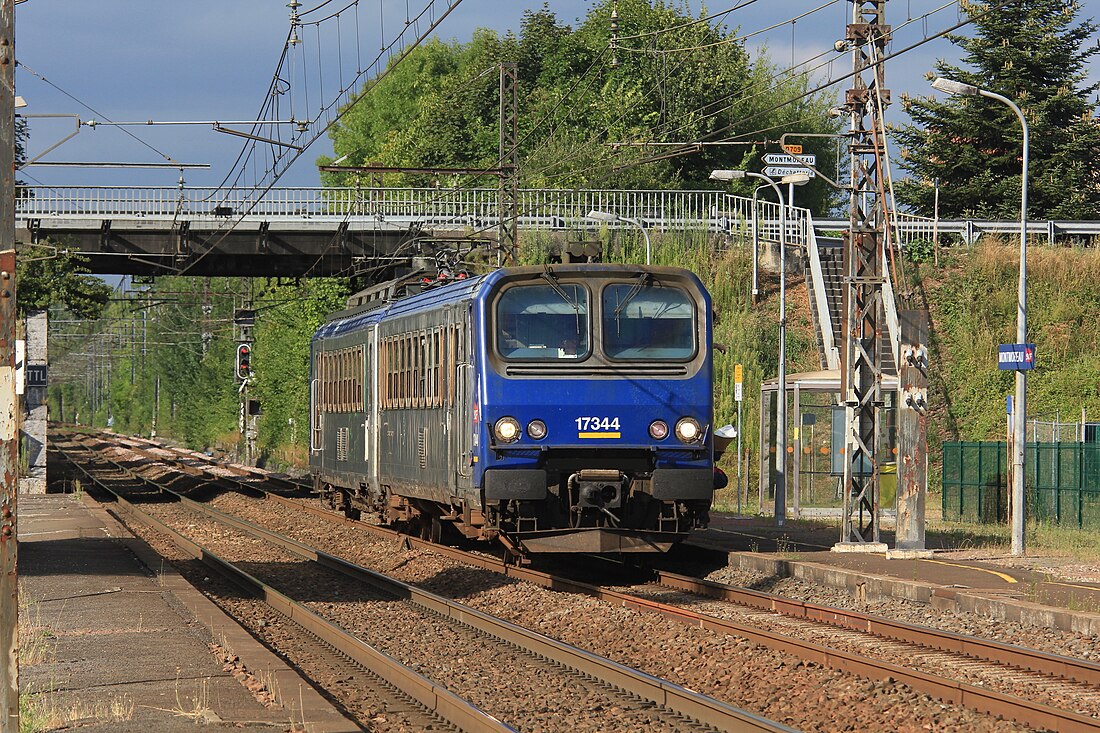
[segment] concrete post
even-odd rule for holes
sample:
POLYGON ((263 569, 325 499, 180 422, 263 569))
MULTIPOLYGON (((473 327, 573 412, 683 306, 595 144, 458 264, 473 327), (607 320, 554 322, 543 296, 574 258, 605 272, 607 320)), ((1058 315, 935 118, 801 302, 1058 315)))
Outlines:
POLYGON ((901 340, 897 413, 898 447, 897 476, 897 515, 896 548, 888 552, 888 557, 907 557, 931 555, 925 548, 925 510, 928 470, 927 431, 928 383, 928 323, 926 313, 918 310, 901 310, 899 314, 901 340))
POLYGON ((23 406, 22 445, 28 468, 25 476, 20 477, 19 492, 25 494, 45 494, 47 482, 47 432, 48 410, 47 402, 48 356, 47 336, 48 324, 48 311, 42 310, 28 314, 25 321, 25 386, 23 406))

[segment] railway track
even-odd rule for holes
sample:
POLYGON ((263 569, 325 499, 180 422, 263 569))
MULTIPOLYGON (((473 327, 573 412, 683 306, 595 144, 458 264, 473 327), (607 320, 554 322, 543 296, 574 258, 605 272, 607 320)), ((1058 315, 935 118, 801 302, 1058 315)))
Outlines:
MULTIPOLYGON (((483 720, 468 720, 476 706, 466 702, 466 720, 454 721, 447 717, 460 698, 481 697, 478 703, 485 708, 499 702, 500 695, 485 697, 484 687, 507 692, 513 701, 553 700, 554 691, 577 691, 561 707, 575 711, 577 730, 605 730, 622 727, 662 731, 788 731, 793 730, 707 697, 384 576, 176 494, 180 504, 149 504, 149 513, 138 508, 141 499, 149 498, 150 490, 172 493, 169 489, 138 477, 128 468, 103 457, 72 455, 71 447, 60 451, 98 487, 113 494, 129 515, 170 538, 193 557, 202 559, 269 603, 283 615, 301 622, 313 634, 345 634, 325 641, 341 649, 351 639, 340 626, 372 633, 372 642, 388 647, 355 660, 372 669, 405 644, 417 647, 408 637, 427 627, 430 637, 448 641, 432 643, 439 653, 462 656, 464 671, 450 670, 449 685, 458 689, 445 704, 430 709, 462 730, 511 730, 506 726, 493 728, 483 720), (321 586, 325 596, 340 602, 302 602, 321 586), (253 569, 254 576, 239 569, 243 562, 253 569), (382 624, 391 632, 377 638, 382 624), (361 598, 364 588, 371 588, 370 598, 361 598), (382 605, 383 613, 370 609, 382 605), (415 606, 415 612, 399 607, 415 606)), ((408 660, 397 673, 407 678, 413 667, 433 667, 427 658, 431 648, 420 645, 422 655, 408 660)), ((511 709, 493 711, 489 718, 511 720, 523 708, 539 706, 515 701, 511 709)), ((405 693, 422 701, 424 687, 443 689, 426 678, 419 679, 420 696, 406 685, 405 693)), ((520 730, 538 723, 523 719, 517 726, 520 730)), ((382 676, 392 683, 394 672, 382 676)))
MULTIPOLYGON (((510 567, 497 559, 432 545, 432 550, 462 562, 547 587, 594 596, 604 601, 662 616, 719 633, 741 636, 769 648, 790 652, 804 660, 878 680, 896 679, 938 698, 1044 729, 1066 731, 1100 731, 1096 717, 1074 710, 1097 710, 1100 665, 1080 660, 824 606, 819 606, 670 573, 658 573, 656 585, 625 591, 602 588, 525 568, 510 567), (963 670, 949 677, 896 664, 888 660, 907 657, 920 660, 919 667, 963 670), (701 613, 700 598, 745 609, 733 612, 711 604, 707 613, 701 613), (1012 689, 1027 688, 1029 700, 990 688, 998 685, 1012 689)), ((338 523, 352 523, 338 515, 269 493, 267 500, 338 523)), ((375 526, 353 523, 360 530, 393 540, 395 533, 375 526)), ((420 540, 405 538, 400 541, 412 547, 428 546, 420 540)))

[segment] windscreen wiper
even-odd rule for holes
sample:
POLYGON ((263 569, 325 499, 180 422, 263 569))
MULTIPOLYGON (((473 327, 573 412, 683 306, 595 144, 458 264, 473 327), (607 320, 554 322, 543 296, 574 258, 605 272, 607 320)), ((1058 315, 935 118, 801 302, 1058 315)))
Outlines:
POLYGON ((566 291, 562 288, 560 283, 549 267, 546 267, 541 275, 549 284, 554 291, 577 312, 579 313, 580 309, 579 303, 573 300, 566 291))
POLYGON ((625 308, 638 294, 647 283, 651 277, 650 273, 642 272, 639 276, 620 304, 616 308, 614 312, 615 319, 618 319, 625 308))

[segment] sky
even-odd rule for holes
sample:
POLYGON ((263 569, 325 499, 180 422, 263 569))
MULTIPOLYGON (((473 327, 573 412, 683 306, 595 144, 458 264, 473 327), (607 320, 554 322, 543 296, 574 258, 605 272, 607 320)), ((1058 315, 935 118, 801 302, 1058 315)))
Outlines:
MULTIPOLYGON (((27 153, 32 158, 77 129, 79 121, 154 122, 249 121, 255 119, 271 83, 290 27, 285 0, 98 0, 92 3, 69 0, 27 0, 16 6, 17 93, 25 99, 32 133, 27 153)), ((404 29, 406 40, 427 24, 405 24, 407 6, 412 16, 429 5, 430 0, 358 0, 302 0, 302 20, 321 18, 345 7, 353 8, 317 26, 306 26, 283 75, 282 117, 312 118, 337 99, 337 91, 370 74, 372 59, 404 29)), ((210 166, 182 172, 187 186, 220 186, 245 141, 203 125, 82 126, 77 134, 41 158, 53 162, 181 163, 210 166)), ((727 25, 756 33, 747 42, 754 51, 765 49, 776 64, 801 63, 826 51, 842 36, 852 8, 848 0, 712 0, 706 5, 710 14, 745 4, 724 17, 727 25), (823 5, 827 6, 793 22, 789 20, 823 5)), ((105 185, 176 186, 181 174, 177 168, 136 169, 31 166, 19 173, 31 185, 105 185)), ((464 43, 477 27, 518 31, 523 11, 543 7, 540 1, 462 0, 440 23, 435 35, 464 43)), ((932 94, 924 77, 937 57, 958 61, 958 47, 939 39, 906 54, 887 66, 887 82, 896 102, 888 111, 888 121, 900 121, 900 94, 932 94)), ((894 0, 887 5, 888 21, 895 29, 893 52, 957 23, 961 16, 954 6, 920 17, 945 4, 946 0, 894 0)), ((316 158, 333 152, 327 135, 309 134, 317 139, 288 166, 289 155, 273 165, 281 172, 278 186, 317 186, 316 158)), ((590 0, 551 0, 545 4, 564 22, 573 24, 591 8, 590 0)), ((851 68, 848 54, 833 54, 832 73, 836 77, 851 68)), ((1100 0, 1083 1, 1082 17, 1100 17, 1100 0)), ((253 163, 252 176, 261 179, 271 160, 253 163)), ((434 0, 437 17, 449 0, 434 0)), ((700 0, 683 0, 697 14, 700 0)), ((841 96, 847 82, 834 87, 841 96)))

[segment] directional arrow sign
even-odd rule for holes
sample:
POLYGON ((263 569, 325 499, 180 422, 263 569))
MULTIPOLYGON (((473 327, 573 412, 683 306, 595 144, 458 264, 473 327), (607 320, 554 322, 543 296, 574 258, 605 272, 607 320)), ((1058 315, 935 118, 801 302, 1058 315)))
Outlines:
POLYGON ((811 169, 799 166, 770 166, 764 169, 763 174, 772 178, 780 178, 788 175, 801 174, 807 175, 810 179, 816 177, 816 173, 811 169))
POLYGON ((797 158, 788 154, 768 153, 763 156, 764 163, 769 166, 793 166, 812 165, 816 166, 816 154, 809 154, 799 155, 797 158))

